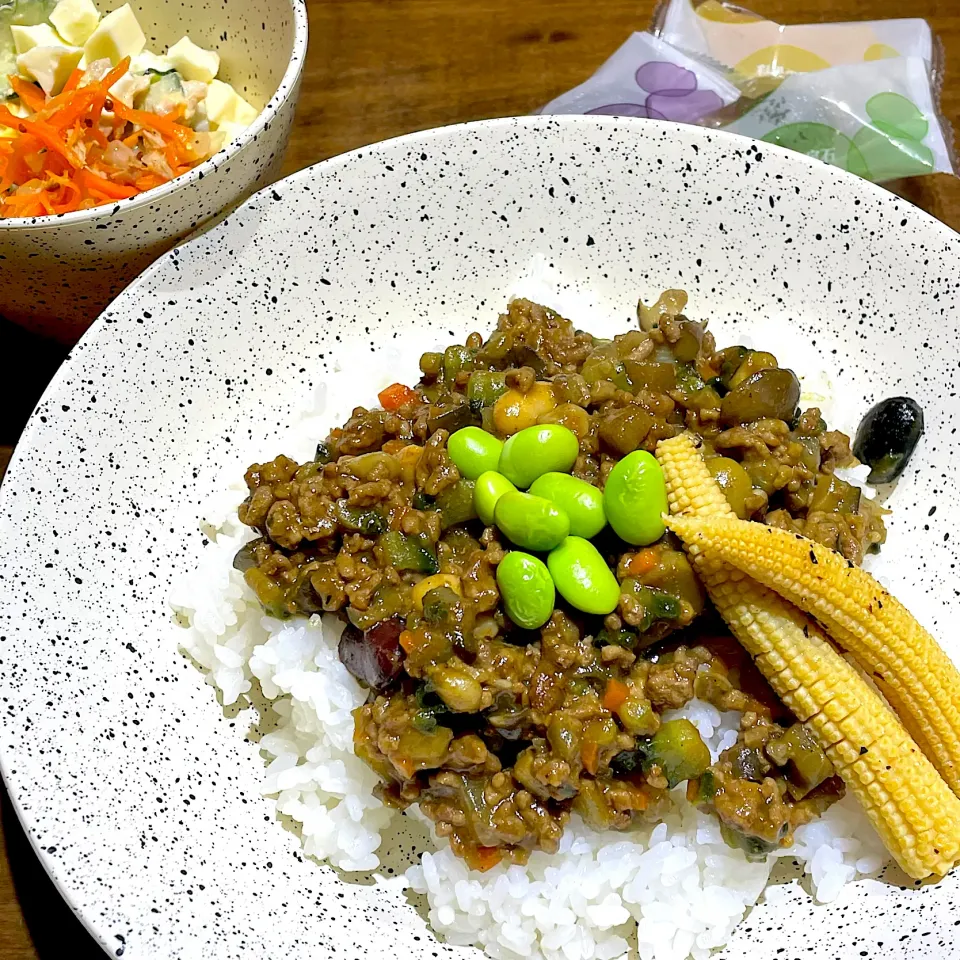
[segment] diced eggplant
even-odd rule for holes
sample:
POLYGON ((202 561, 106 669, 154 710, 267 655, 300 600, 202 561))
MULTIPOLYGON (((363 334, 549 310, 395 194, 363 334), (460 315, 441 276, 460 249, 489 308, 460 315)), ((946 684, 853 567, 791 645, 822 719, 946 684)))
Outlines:
POLYGON ((671 362, 659 362, 652 360, 637 361, 628 357, 623 360, 626 375, 634 392, 644 389, 657 393, 666 393, 676 388, 677 381, 676 374, 676 365, 671 362))
POLYGON ((404 620, 398 616, 378 623, 363 632, 351 624, 346 625, 339 642, 338 653, 340 661, 353 676, 377 692, 383 692, 390 687, 402 671, 403 653, 399 641, 400 635, 404 628, 404 620))
POLYGON ((300 578, 293 598, 298 610, 308 616, 323 613, 324 609, 322 599, 312 585, 309 571, 300 578))
POLYGON ((442 527, 446 529, 451 526, 477 518, 474 502, 474 482, 462 478, 456 483, 442 491, 436 498, 436 506, 440 510, 442 527))
POLYGON ((241 547, 235 555, 233 562, 233 568, 240 572, 244 572, 258 564, 255 555, 256 546, 264 542, 264 538, 258 538, 248 542, 241 547))
POLYGON ((680 331, 680 337, 672 346, 673 355, 681 362, 691 362, 696 358, 699 352, 704 333, 703 325, 686 319, 678 319, 677 324, 680 331))
POLYGON ((475 417, 469 402, 464 401, 442 406, 436 405, 431 405, 428 420, 428 429, 432 433, 442 429, 452 433, 475 422, 475 417))
POLYGON ((816 511, 831 513, 842 513, 852 515, 857 513, 861 499, 861 489, 841 480, 834 475, 820 474, 817 479, 809 504, 810 513, 816 511))
POLYGON ((742 362, 728 381, 729 388, 734 389, 751 376, 763 369, 774 369, 778 367, 778 362, 772 354, 760 351, 749 351, 742 362))
POLYGON ((790 793, 799 800, 834 775, 833 766, 815 738, 804 725, 797 723, 784 732, 783 736, 768 742, 765 749, 768 757, 779 766, 786 768, 789 781, 790 793))
POLYGON ((751 478, 739 463, 727 457, 715 457, 706 462, 708 469, 720 487, 729 504, 740 519, 746 519, 748 514, 746 503, 753 493, 751 478))
POLYGON ((448 586, 442 585, 427 592, 423 598, 423 619, 428 623, 436 625, 441 624, 450 624, 456 622, 460 597, 448 586))
POLYGON ((727 425, 747 423, 762 419, 777 419, 789 421, 793 418, 800 398, 800 385, 796 376, 791 370, 766 368, 754 373, 741 382, 724 397, 721 404, 721 421, 727 425))

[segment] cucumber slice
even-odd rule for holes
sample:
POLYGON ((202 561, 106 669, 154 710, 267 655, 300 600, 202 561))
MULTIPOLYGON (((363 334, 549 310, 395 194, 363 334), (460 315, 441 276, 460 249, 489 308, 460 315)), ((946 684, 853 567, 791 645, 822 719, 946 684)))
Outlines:
POLYGON ((185 102, 185 96, 180 75, 174 70, 163 73, 149 71, 145 74, 151 81, 151 85, 143 100, 142 109, 157 113, 167 113, 181 103, 185 102))

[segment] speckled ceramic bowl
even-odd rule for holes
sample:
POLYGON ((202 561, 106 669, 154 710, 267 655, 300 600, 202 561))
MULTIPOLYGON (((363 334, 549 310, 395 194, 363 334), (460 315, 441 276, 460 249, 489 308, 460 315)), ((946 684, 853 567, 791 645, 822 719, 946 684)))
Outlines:
MULTIPOLYGON (((830 371, 838 416, 853 424, 878 397, 908 393, 926 407, 927 435, 893 496, 884 568, 898 593, 956 656, 960 595, 954 588, 960 543, 960 475, 957 471, 958 236, 922 212, 869 183, 800 155, 732 136, 652 121, 576 117, 504 120, 419 134, 331 160, 262 192, 206 235, 165 256, 120 297, 79 344, 44 396, 19 446, 0 494, 0 752, 5 782, 44 864, 105 949, 128 960, 476 957, 472 949, 441 947, 403 894, 338 874, 300 855, 298 840, 259 793, 265 772, 252 731, 254 710, 222 710, 195 667, 182 656, 167 599, 173 578, 194 567, 207 542, 197 523, 204 502, 250 462, 282 452, 294 410, 335 370, 347 387, 339 405, 374 397, 386 382, 364 358, 394 351, 387 376, 414 379, 418 353, 493 324, 514 283, 538 254, 555 267, 584 307, 575 319, 590 330, 630 324, 637 299, 676 285, 689 290, 691 315, 709 318, 719 341, 768 343, 799 372, 830 371)), ((848 886, 836 903, 820 908, 795 884, 753 910, 722 955, 737 960, 960 957, 957 876, 918 889, 898 887, 892 877, 848 886)), ((394 867, 409 861, 414 842, 403 833, 390 841, 394 867)))
MULTIPOLYGON (((199 45, 216 49, 222 57, 221 78, 228 80, 253 104, 264 108, 254 124, 217 154, 174 182, 113 205, 59 216, 25 219, 0 219, 0 315, 66 343, 74 343, 113 298, 148 265, 177 242, 277 178, 280 171, 296 107, 307 44, 307 14, 304 0, 131 0, 147 38, 147 48, 160 53, 187 33, 199 45)), ((105 13, 122 5, 126 0, 98 0, 99 9, 105 13)))

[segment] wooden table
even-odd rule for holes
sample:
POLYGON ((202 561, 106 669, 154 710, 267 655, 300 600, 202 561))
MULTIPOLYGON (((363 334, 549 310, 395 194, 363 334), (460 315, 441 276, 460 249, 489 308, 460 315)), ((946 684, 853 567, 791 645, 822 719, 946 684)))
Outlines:
MULTIPOLYGON (((299 116, 287 162, 287 172, 355 147, 416 130, 454 122, 529 112, 583 80, 633 31, 647 26, 653 7, 651 0, 340 0, 309 0, 312 36, 299 116)), ((5 795, 0 800, 6 851, 0 838, 0 959, 8 960, 55 960, 65 948, 74 960, 99 960, 103 955, 63 903, 33 855, 5 795)), ((944 44, 946 81, 941 104, 948 121, 960 125, 960 7, 935 0, 916 0, 908 9, 898 0, 740 0, 768 17, 790 23, 909 16, 927 17, 944 44)), ((945 175, 894 185, 898 192, 960 230, 960 182, 945 175)), ((18 347, 38 359, 37 397, 62 356, 58 348, 27 341, 18 347)), ((1 424, 0 444, 14 443, 1 424)), ((0 446, 0 472, 5 464, 4 448, 0 446)))

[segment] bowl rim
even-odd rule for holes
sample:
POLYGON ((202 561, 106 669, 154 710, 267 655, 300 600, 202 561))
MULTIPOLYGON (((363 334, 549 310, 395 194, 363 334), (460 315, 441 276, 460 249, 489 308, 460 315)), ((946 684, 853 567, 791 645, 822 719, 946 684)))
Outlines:
MULTIPOLYGON (((333 171, 363 157, 368 152, 385 148, 502 127, 533 128, 548 126, 609 126, 615 128, 624 124, 652 127, 666 126, 686 135, 701 136, 708 142, 713 136, 734 146, 763 144, 763 149, 794 163, 807 167, 813 176, 836 176, 851 189, 858 189, 906 206, 913 216, 917 216, 954 242, 960 242, 960 232, 922 207, 879 184, 819 159, 782 146, 742 134, 675 121, 649 118, 578 114, 524 114, 453 123, 418 130, 362 145, 320 160, 299 169, 253 193, 215 225, 219 227, 260 200, 261 196, 310 178, 320 171, 333 171)), ((119 302, 159 271, 169 258, 178 257, 187 245, 207 234, 207 229, 201 227, 179 241, 174 247, 162 254, 133 279, 104 309, 82 335, 80 342, 92 339, 103 325, 103 321, 119 302)), ((37 404, 38 408, 60 377, 61 372, 72 360, 72 351, 54 375, 37 404)), ((36 407, 17 440, 18 445, 32 425, 36 407)), ((290 0, 294 7, 303 6, 305 16, 307 0, 290 0)), ((16 446, 7 470, 8 474, 16 458, 16 446)), ((2 486, 0 486, 0 506, 2 506, 2 486)), ((2 753, 0 753, 0 773, 2 773, 2 753)), ((119 203, 132 203, 137 198, 119 203)), ((44 217, 47 222, 57 217, 44 217)), ((0 229, 5 222, 0 218, 0 229)))
POLYGON ((254 122, 212 156, 175 179, 129 198, 79 211, 29 218, 0 218, 0 231, 40 230, 91 222, 104 217, 112 217, 165 197, 188 185, 216 172, 222 164, 231 161, 240 150, 257 137, 275 118, 280 108, 289 98, 303 71, 307 49, 309 29, 306 0, 288 0, 294 23, 293 45, 287 66, 277 88, 254 122))
MULTIPOLYGON (((431 142, 443 136, 458 136, 484 130, 578 126, 589 126, 632 129, 636 127, 674 127, 683 136, 705 141, 714 137, 734 148, 763 142, 746 136, 669 121, 596 115, 524 115, 445 125, 378 141, 312 164, 253 194, 228 217, 216 225, 213 230, 227 229, 235 216, 270 192, 323 172, 334 172, 369 153, 388 147, 431 142)), ((105 322, 119 302, 136 296, 138 287, 147 283, 173 258, 181 258, 190 241, 184 241, 160 257, 126 287, 87 330, 51 379, 17 441, 0 489, 0 513, 4 509, 15 482, 19 482, 24 452, 29 447, 35 447, 40 407, 57 394, 65 378, 95 341, 114 336, 116 329, 105 322)), ((60 862, 49 855, 41 846, 35 831, 36 815, 25 810, 21 801, 29 792, 24 786, 23 777, 9 775, 16 752, 0 745, 0 773, 12 807, 39 864, 95 943, 108 955, 113 955, 103 921, 77 908, 76 897, 83 884, 76 883, 60 862)), ((960 243, 960 233, 922 208, 876 184, 819 160, 774 144, 764 143, 764 148, 793 164, 807 167, 812 178, 837 176, 849 189, 885 198, 885 202, 903 204, 909 217, 916 217, 952 243, 960 243)), ((191 240, 209 235, 197 233, 191 240)), ((296 6, 306 0, 291 0, 296 6)))

